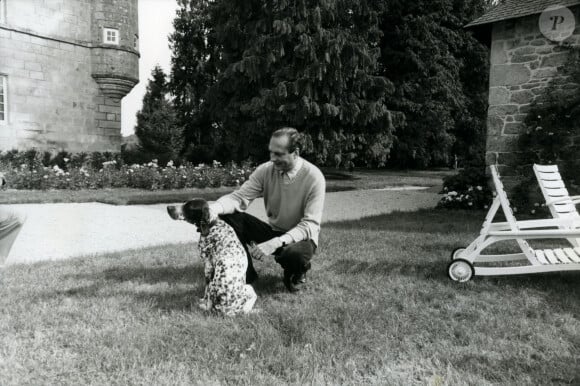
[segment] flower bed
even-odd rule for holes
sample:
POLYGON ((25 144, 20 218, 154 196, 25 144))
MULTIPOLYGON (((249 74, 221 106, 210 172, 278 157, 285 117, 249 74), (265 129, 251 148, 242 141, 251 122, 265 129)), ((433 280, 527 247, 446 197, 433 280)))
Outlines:
POLYGON ((171 161, 164 167, 158 165, 157 160, 141 165, 136 164, 126 165, 114 159, 102 162, 100 168, 96 168, 88 161, 81 166, 73 164, 69 158, 64 158, 62 165, 44 166, 41 162, 15 164, 11 162, 4 162, 0 167, 0 171, 3 171, 8 182, 8 187, 14 189, 44 190, 55 189, 68 189, 72 190, 87 189, 120 188, 134 188, 152 190, 156 190, 229 186, 239 186, 249 177, 254 168, 249 164, 238 165, 233 163, 224 166, 219 161, 214 161, 212 165, 200 164, 196 166, 188 163, 176 167, 171 161))

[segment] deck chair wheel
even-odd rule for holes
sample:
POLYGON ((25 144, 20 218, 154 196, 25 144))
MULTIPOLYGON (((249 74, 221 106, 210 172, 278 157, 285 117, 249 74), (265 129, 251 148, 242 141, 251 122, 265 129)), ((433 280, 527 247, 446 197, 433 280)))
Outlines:
POLYGON ((455 249, 454 249, 451 254, 450 256, 452 261, 458 258, 461 253, 467 249, 463 247, 459 247, 455 249))
POLYGON ((470 280, 474 275, 474 268, 472 264, 468 261, 461 258, 457 258, 452 261, 448 266, 448 275, 451 280, 459 282, 466 282, 470 280))

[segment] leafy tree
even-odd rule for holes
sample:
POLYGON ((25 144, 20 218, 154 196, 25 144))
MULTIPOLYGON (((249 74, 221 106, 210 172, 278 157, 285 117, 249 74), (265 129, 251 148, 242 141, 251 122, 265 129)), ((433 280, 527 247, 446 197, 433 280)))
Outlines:
POLYGON ((147 90, 144 96, 142 109, 137 114, 137 124, 135 128, 135 133, 139 139, 141 151, 153 158, 157 158, 160 163, 165 163, 170 160, 174 160, 178 159, 184 143, 183 132, 182 128, 178 124, 176 114, 168 94, 169 91, 165 73, 158 65, 152 70, 152 77, 147 86, 147 90))
POLYGON ((186 129, 187 140, 198 147, 206 143, 223 156, 239 160, 251 156, 260 159, 265 157, 269 135, 274 129, 289 124, 303 132, 307 151, 320 163, 342 163, 359 157, 371 164, 381 165, 386 162, 392 142, 392 121, 386 105, 387 98, 393 91, 392 83, 385 76, 378 75, 379 42, 381 34, 378 24, 382 3, 369 0, 214 0, 180 0, 181 8, 174 23, 175 31, 171 38, 173 50, 172 87, 180 120, 186 129))
POLYGON ((455 153, 464 158, 482 157, 483 152, 487 101, 487 49, 473 38, 462 26, 480 16, 490 4, 484 0, 420 0, 411 2, 403 0, 390 0, 381 18, 381 28, 383 32, 381 63, 383 73, 389 75, 395 86, 395 93, 389 101, 389 107, 403 113, 405 117, 404 124, 397 127, 393 161, 397 165, 424 167, 435 165, 450 165, 455 153))
POLYGON ((224 160, 265 157, 266 143, 272 130, 283 125, 292 125, 302 131, 307 149, 318 162, 339 165, 384 165, 390 156, 393 164, 421 167, 451 164, 455 154, 470 163, 482 164, 485 142, 485 120, 487 104, 487 49, 462 27, 498 3, 492 0, 421 0, 414 2, 399 0, 372 1, 368 0, 249 0, 178 0, 181 7, 174 22, 175 32, 170 38, 173 50, 171 89, 174 95, 179 124, 184 128, 191 158, 224 160))

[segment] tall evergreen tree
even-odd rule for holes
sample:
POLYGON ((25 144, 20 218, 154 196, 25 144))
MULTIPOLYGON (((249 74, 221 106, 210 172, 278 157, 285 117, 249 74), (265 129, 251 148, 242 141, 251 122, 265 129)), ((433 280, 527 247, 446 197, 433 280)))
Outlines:
POLYGON ((187 126, 188 140, 202 144, 205 138, 222 147, 224 153, 237 160, 250 156, 260 159, 266 156, 267 141, 272 130, 283 125, 293 125, 305 134, 307 148, 319 162, 337 162, 358 156, 374 164, 385 164, 392 142, 392 126, 385 100, 393 90, 392 83, 384 76, 378 75, 379 39, 378 17, 382 3, 369 0, 213 0, 180 0, 181 8, 174 23, 176 32, 171 37, 173 50, 172 88, 182 120, 190 113, 198 124, 187 126))
POLYGON ((179 125, 184 131, 185 142, 188 147, 187 157, 192 161, 199 162, 210 161, 219 157, 216 153, 216 142, 215 138, 216 124, 212 124, 207 108, 206 95, 209 87, 214 84, 217 76, 217 70, 214 64, 214 58, 219 57, 219 52, 214 50, 210 45, 209 41, 213 41, 213 30, 209 14, 209 0, 178 0, 179 7, 174 23, 174 32, 169 38, 172 54, 171 80, 169 86, 171 91, 179 125))
POLYGON ((399 165, 422 167, 451 164, 455 154, 468 160, 479 156, 485 141, 485 112, 487 105, 487 49, 462 27, 483 13, 490 2, 486 0, 418 0, 413 2, 402 0, 390 0, 381 18, 381 27, 383 34, 381 63, 384 73, 388 73, 395 84, 395 95, 389 100, 391 109, 403 112, 406 122, 397 128, 395 145, 393 151, 393 162, 399 165))
POLYGON ((165 163, 170 160, 174 160, 178 159, 184 144, 183 131, 177 122, 176 115, 171 101, 169 98, 169 91, 166 76, 162 69, 157 65, 152 72, 152 79, 149 80, 146 93, 143 98, 143 104, 141 109, 137 114, 137 124, 135 128, 135 133, 139 140, 141 150, 146 153, 152 158, 157 158, 161 163, 165 163))

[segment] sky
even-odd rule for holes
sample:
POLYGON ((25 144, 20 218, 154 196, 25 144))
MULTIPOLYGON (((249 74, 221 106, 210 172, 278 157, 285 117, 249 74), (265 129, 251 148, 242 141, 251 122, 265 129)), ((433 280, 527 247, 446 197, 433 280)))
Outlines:
POLYGON ((170 64, 171 52, 169 48, 168 36, 173 30, 172 24, 177 8, 176 0, 138 0, 139 5, 139 48, 141 56, 139 62, 139 75, 140 81, 126 97, 122 99, 122 135, 127 136, 133 134, 136 121, 135 115, 140 109, 148 80, 155 65, 159 64, 167 75, 170 71, 170 64))

